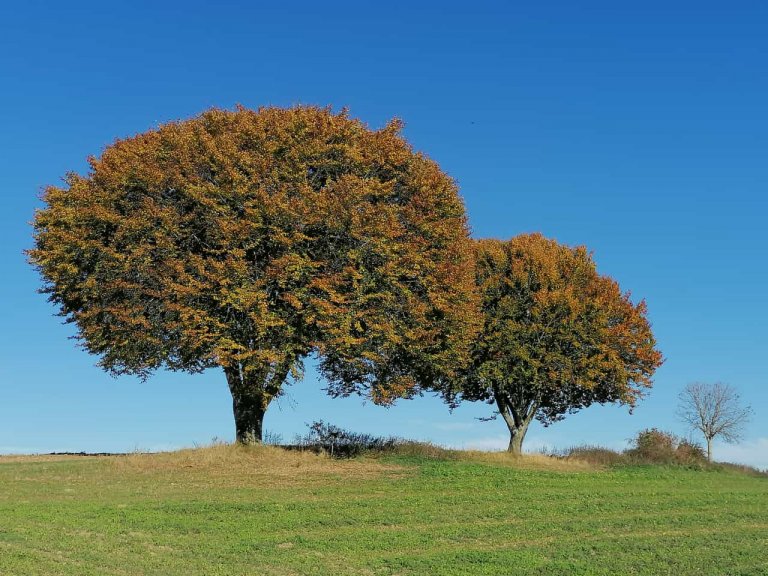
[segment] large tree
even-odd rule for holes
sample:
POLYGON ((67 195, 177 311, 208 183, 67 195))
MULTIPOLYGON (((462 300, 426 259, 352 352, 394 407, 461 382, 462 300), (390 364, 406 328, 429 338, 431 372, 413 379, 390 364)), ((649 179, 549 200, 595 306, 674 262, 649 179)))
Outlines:
POLYGON ((496 406, 510 432, 509 452, 520 453, 528 427, 535 417, 546 426, 594 403, 622 403, 632 407, 652 383, 652 375, 662 361, 647 319, 645 302, 633 303, 628 293, 623 293, 615 281, 598 273, 590 253, 583 247, 571 248, 537 234, 527 234, 505 241, 489 239, 476 241, 476 281, 481 293, 484 328, 473 345, 472 360, 462 377, 444 392, 454 404, 462 399, 487 401, 496 406))
POLYGON ((88 175, 68 174, 63 187, 47 187, 43 199, 47 206, 34 216, 35 244, 29 256, 44 278, 44 289, 68 322, 73 322, 84 348, 100 357, 99 365, 113 374, 135 374, 145 378, 159 368, 195 372, 221 366, 232 394, 237 440, 260 441, 264 412, 290 377, 301 374, 302 360, 315 353, 332 394, 364 393, 380 404, 414 393, 418 385, 443 380, 462 362, 472 336, 473 282, 470 244, 463 205, 454 182, 433 161, 415 152, 401 136, 398 120, 375 132, 346 114, 315 107, 273 108, 208 111, 190 120, 170 123, 131 138, 116 141, 98 158, 91 158, 88 175))

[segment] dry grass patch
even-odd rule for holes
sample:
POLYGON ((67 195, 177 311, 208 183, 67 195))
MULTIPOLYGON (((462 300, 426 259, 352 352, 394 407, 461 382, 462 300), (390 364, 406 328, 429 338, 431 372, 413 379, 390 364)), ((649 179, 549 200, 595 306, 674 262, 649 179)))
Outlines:
POLYGON ((465 451, 463 455, 463 459, 533 471, 572 472, 591 472, 601 469, 601 467, 585 460, 573 459, 567 459, 541 454, 531 454, 515 455, 505 452, 465 451))
POLYGON ((91 459, 99 459, 108 458, 111 456, 88 456, 73 454, 49 454, 15 455, 0 455, 0 464, 13 463, 35 463, 44 462, 42 463, 53 462, 81 460, 86 458, 91 459))
POLYGON ((514 455, 504 451, 488 452, 490 451, 448 449, 430 443, 412 442, 403 442, 395 447, 390 453, 400 456, 440 460, 453 460, 477 462, 534 471, 575 472, 586 472, 600 470, 605 466, 584 459, 559 457, 555 455, 533 454, 514 455))
POLYGON ((176 451, 148 454, 132 454, 111 459, 114 467, 120 472, 136 474, 163 475, 172 474, 174 478, 201 477, 213 482, 217 480, 245 480, 261 484, 281 485, 322 481, 331 477, 357 479, 368 479, 388 475, 405 473, 405 468, 392 464, 366 458, 341 460, 308 451, 292 450, 274 446, 261 445, 245 446, 234 444, 215 444, 210 446, 176 451))

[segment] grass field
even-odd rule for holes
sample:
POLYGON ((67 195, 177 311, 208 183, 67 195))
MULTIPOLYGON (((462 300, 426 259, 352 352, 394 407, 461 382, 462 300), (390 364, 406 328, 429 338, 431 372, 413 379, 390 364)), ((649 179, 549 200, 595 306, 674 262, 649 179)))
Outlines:
POLYGON ((116 457, 0 457, 0 575, 154 575, 441 574, 542 575, 546 574, 743 575, 768 574, 768 478, 724 470, 697 471, 680 468, 642 466, 597 470, 584 463, 537 457, 514 461, 503 455, 408 455, 340 460, 274 448, 213 447, 166 454, 116 457))

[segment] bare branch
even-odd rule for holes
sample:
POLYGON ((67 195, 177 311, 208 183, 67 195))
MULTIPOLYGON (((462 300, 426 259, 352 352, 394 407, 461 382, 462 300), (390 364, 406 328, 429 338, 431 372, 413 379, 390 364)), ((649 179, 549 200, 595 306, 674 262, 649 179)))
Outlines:
POLYGON ((695 382, 687 385, 679 396, 678 417, 692 429, 701 432, 710 447, 713 438, 720 437, 726 442, 733 443, 741 439, 744 428, 751 418, 753 411, 749 406, 742 406, 739 395, 734 387, 720 382, 710 383, 695 382))

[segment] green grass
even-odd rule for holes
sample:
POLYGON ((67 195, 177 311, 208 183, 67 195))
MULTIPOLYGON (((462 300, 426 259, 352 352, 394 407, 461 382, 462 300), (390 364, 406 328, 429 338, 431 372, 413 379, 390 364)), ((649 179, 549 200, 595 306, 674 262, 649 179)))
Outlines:
POLYGON ((529 574, 768 575, 768 478, 726 470, 693 470, 659 467, 626 467, 602 470, 537 457, 519 462, 498 455, 439 458, 408 456, 342 461, 270 448, 246 449, 222 446, 163 455, 108 458, 0 458, 0 575, 96 575, 129 574, 184 575, 396 574, 400 575, 529 574))

